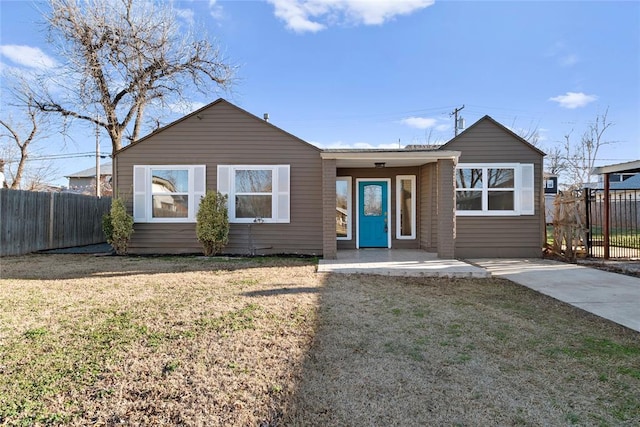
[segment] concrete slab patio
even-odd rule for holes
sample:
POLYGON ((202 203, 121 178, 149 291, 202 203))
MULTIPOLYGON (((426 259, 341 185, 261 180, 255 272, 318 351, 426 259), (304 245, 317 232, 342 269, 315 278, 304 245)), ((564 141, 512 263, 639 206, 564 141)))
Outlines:
POLYGON ((617 323, 640 332, 640 278, 637 278, 587 267, 550 260, 538 259, 472 259, 472 263, 488 270, 493 276, 502 277, 617 323))
POLYGON ((490 273, 484 269, 459 260, 451 259, 439 259, 436 254, 419 250, 362 249, 358 250, 350 250, 338 251, 337 259, 333 260, 320 259, 317 272, 327 273, 356 274, 354 273, 394 276, 423 277, 472 277, 477 278, 490 277, 490 273))

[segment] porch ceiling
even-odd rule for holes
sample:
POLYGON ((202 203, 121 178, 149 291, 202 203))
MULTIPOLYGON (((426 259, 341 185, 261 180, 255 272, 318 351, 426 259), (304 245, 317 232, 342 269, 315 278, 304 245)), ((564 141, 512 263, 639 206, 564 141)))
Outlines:
POLYGON ((417 166, 437 161, 440 159, 452 159, 456 164, 460 155, 460 151, 441 150, 422 151, 412 150, 326 150, 321 153, 321 159, 335 159, 337 168, 372 168, 376 167, 376 163, 383 163, 385 167, 400 167, 417 166))

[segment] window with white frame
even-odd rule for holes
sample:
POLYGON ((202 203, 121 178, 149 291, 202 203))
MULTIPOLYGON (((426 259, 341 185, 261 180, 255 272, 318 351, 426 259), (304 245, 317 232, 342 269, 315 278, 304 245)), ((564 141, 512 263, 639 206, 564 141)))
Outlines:
POLYGON ((218 165, 218 192, 228 195, 228 212, 230 222, 241 223, 263 222, 270 223, 288 223, 290 219, 290 165, 218 165))
POLYGON ((400 175, 396 177, 396 239, 416 239, 416 179, 415 175, 400 175))
POLYGON ((468 164, 460 163, 456 169, 456 214, 460 216, 485 215, 534 215, 534 181, 533 164, 468 164))
POLYGON ((201 197, 206 193, 206 167, 202 165, 134 165, 134 222, 195 222, 197 211, 201 197))
POLYGON ((351 240, 352 214, 351 215, 352 196, 351 190, 352 177, 336 177, 336 236, 337 240, 351 240))

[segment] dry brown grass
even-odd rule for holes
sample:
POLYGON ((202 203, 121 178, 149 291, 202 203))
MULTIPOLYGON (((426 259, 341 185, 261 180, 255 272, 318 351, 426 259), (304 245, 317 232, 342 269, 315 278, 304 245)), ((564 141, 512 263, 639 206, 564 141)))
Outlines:
POLYGON ((0 310, 0 423, 29 425, 33 423, 53 424, 146 425, 184 424, 205 426, 275 424, 281 415, 312 337, 319 281, 312 261, 248 260, 215 261, 195 258, 133 258, 60 255, 39 255, 2 259, 0 310))
POLYGON ((640 335, 503 280, 408 279, 366 276, 316 275, 314 261, 289 259, 215 260, 196 258, 134 258, 75 255, 36 255, 0 259, 0 424, 139 425, 535 425, 635 425, 640 423, 640 335))
POLYGON ((404 425, 640 425, 640 334, 595 317, 505 280, 402 279, 368 276, 328 276, 322 293, 316 334, 288 420, 291 425, 404 425))

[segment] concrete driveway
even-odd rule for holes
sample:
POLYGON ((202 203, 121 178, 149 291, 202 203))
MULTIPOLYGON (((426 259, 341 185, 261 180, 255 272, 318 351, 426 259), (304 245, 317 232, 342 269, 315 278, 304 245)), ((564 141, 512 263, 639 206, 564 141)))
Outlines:
POLYGON ((637 278, 587 267, 550 260, 536 259, 474 259, 470 262, 486 269, 495 276, 502 277, 617 323, 640 332, 640 278, 637 278))

